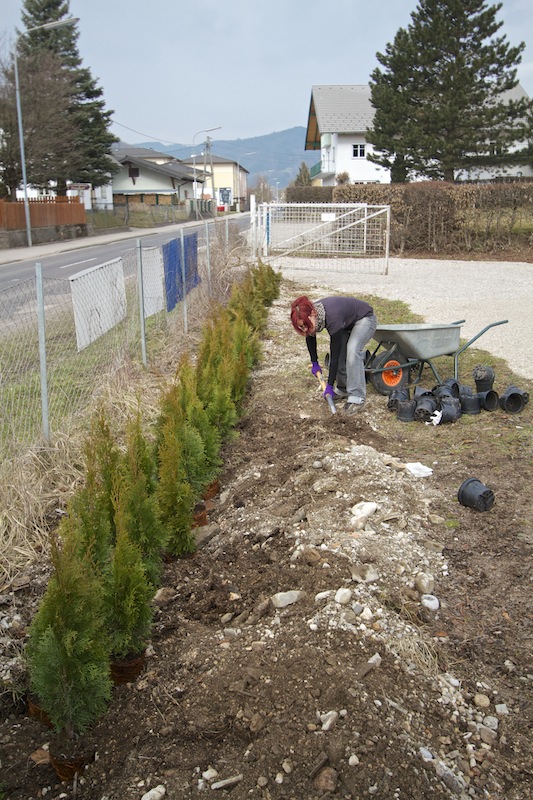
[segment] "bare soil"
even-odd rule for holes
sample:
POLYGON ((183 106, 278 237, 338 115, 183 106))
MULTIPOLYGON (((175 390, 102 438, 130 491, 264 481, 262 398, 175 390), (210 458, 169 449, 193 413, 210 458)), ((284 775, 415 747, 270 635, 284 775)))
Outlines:
MULTIPOLYGON (((226 445, 218 495, 207 503, 208 525, 198 529, 198 549, 192 557, 167 563, 155 606, 155 620, 144 671, 133 683, 115 687, 108 714, 82 738, 90 759, 74 781, 60 783, 48 760, 57 736, 8 696, 2 695, 0 786, 9 800, 45 797, 92 800, 140 798, 153 787, 164 786, 168 798, 197 798, 213 791, 233 799, 356 800, 360 798, 488 798, 492 800, 522 800, 533 797, 531 555, 533 541, 531 404, 516 416, 496 410, 440 426, 401 422, 371 386, 364 409, 353 417, 331 414, 307 368, 304 342, 289 331, 287 306, 298 287, 285 284, 270 313, 262 364, 254 373, 246 409, 235 440, 226 445), (458 503, 458 486, 475 475, 494 491, 495 505, 481 513, 458 503), (363 500, 378 506, 362 528, 351 509, 363 500), (432 475, 417 478, 404 466, 415 461, 432 468, 432 475), (294 591, 291 604, 275 608, 276 594, 294 591), (436 612, 421 603, 425 592, 439 599, 436 612)), ((4 591, 1 612, 10 622, 1 635, 17 648, 46 583, 45 567, 4 591)), ((497 376, 507 386, 512 374, 497 376)))

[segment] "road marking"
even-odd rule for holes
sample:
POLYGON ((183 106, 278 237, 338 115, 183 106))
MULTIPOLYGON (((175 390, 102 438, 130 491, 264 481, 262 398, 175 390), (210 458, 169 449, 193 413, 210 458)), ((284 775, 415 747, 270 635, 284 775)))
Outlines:
POLYGON ((90 258, 92 259, 88 259, 76 262, 59 267, 59 269, 65 269, 82 264, 97 260, 96 258, 90 258))

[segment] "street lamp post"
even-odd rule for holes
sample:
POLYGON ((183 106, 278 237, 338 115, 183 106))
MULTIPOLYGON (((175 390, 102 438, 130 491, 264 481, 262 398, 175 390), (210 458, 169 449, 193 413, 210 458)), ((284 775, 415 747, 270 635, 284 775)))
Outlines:
MULTIPOLYGON (((193 159, 194 185, 194 194, 195 216, 198 220, 198 212, 196 192, 196 173, 195 162, 193 159)), ((218 126, 207 129, 204 129, 196 132, 193 137, 193 150, 195 146, 195 140, 197 136, 201 133, 209 133, 209 132, 221 129, 222 126, 218 126)), ((216 199, 217 198, 213 197, 213 201, 215 205, 215 214, 216 212, 216 199)), ((214 183, 213 184, 213 195, 214 193, 214 183)), ((212 177, 213 181, 215 179, 212 177)))
POLYGON ((28 197, 24 140, 20 95, 17 52, 20 39, 27 34, 39 30, 49 30, 75 24, 80 20, 72 17, 66 19, 48 23, 38 26, 33 27, 22 32, 16 39, 14 53, 14 64, 17 118, 21 161, 24 201, 25 217, 28 246, 32 246, 31 220, 28 197))

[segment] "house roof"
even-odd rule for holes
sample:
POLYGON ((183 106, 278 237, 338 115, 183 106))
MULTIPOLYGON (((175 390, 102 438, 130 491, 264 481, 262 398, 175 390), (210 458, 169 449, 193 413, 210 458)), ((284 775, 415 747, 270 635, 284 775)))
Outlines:
POLYGON ((372 124, 374 113, 370 98, 370 87, 367 83, 360 85, 314 85, 312 90, 305 145, 306 150, 320 150, 320 140, 321 134, 330 133, 364 133, 372 124))
POLYGON ((177 160, 171 155, 148 148, 139 147, 122 143, 117 143, 112 146, 113 155, 120 161, 126 155, 137 158, 141 158, 147 160, 156 159, 165 159, 165 161, 177 160))
MULTIPOLYGON (((194 178, 193 170, 177 161, 172 161, 162 164, 158 164, 144 158, 137 158, 132 156, 129 154, 118 156, 118 160, 122 165, 131 164, 138 167, 169 176, 184 182, 191 182, 194 178)), ((199 183, 204 181, 204 173, 197 171, 196 175, 196 179, 199 183)))

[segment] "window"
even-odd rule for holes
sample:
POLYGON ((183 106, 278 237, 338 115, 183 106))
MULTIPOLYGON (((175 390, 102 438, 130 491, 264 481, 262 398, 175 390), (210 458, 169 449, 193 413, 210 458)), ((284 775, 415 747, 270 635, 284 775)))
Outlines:
POLYGON ((354 158, 365 158, 365 144, 354 144, 353 147, 353 154, 352 154, 354 158))
POLYGON ((138 178, 139 176, 139 168, 137 167, 130 166, 129 169, 129 177, 133 179, 138 178))

